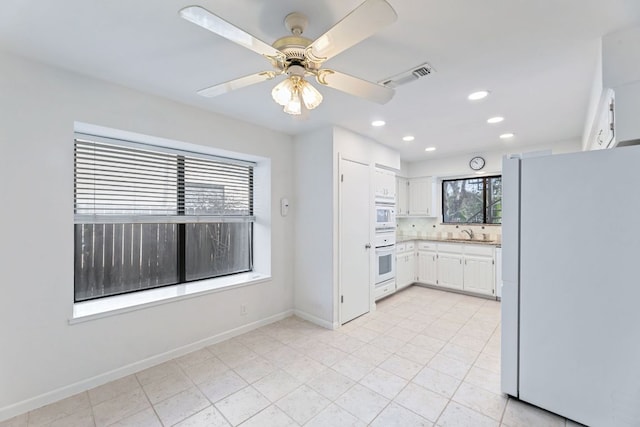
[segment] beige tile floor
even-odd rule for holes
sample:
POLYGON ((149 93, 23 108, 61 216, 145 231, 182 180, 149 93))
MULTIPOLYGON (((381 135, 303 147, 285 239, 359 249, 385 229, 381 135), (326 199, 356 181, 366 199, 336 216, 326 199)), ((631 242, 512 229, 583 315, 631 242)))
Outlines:
POLYGON ((567 420, 500 394, 500 302, 413 286, 379 302, 376 311, 354 320, 337 331, 328 331, 294 316, 41 408, 1 423, 0 427, 37 426, 83 427, 90 426, 270 426, 442 426, 505 426, 509 427, 578 426, 567 420))

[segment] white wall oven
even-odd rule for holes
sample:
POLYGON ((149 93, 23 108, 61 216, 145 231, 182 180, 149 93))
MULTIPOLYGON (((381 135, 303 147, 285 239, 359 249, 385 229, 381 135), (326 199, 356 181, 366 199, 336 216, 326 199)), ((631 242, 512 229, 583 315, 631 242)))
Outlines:
POLYGON ((390 229, 395 230, 396 225, 395 206, 394 204, 387 204, 377 203, 375 207, 375 227, 377 231, 381 230, 390 229))
POLYGON ((386 232, 377 232, 375 238, 375 264, 376 268, 375 275, 375 284, 379 285, 390 280, 395 280, 395 245, 396 241, 395 234, 395 230, 386 232))

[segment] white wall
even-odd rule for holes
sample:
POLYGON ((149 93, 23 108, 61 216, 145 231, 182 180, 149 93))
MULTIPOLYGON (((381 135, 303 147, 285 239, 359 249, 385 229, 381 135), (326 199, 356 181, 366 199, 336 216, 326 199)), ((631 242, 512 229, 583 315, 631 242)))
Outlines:
POLYGON ((368 138, 341 128, 333 127, 295 137, 294 157, 295 195, 292 206, 295 214, 294 297, 295 313, 308 320, 329 328, 336 328, 339 322, 338 303, 338 274, 339 234, 338 223, 339 213, 338 172, 339 156, 370 165, 372 173, 375 164, 394 169, 400 169, 399 153, 368 138))
MULTIPOLYGON (((334 314, 333 321, 335 325, 340 323, 338 308, 340 304, 339 300, 340 290, 340 263, 348 262, 349 254, 343 254, 344 258, 340 260, 339 238, 340 234, 339 223, 340 212, 338 171, 340 158, 348 159, 369 165, 370 179, 370 207, 371 211, 370 226, 370 241, 373 242, 374 236, 374 226, 373 222, 374 210, 374 175, 375 167, 379 166, 390 169, 400 170, 401 165, 399 153, 392 149, 362 135, 334 126, 333 131, 334 150, 333 157, 333 166, 334 170, 333 179, 334 205, 333 213, 334 221, 332 232, 334 237, 333 254, 333 263, 335 267, 333 274, 333 296, 334 314)), ((372 249, 370 253, 370 280, 374 280, 375 274, 375 253, 372 249)), ((370 308, 375 310, 375 300, 371 292, 370 308)))
POLYGON ((615 98, 616 141, 637 144, 640 140, 640 121, 638 121, 638 112, 640 108, 640 50, 638 46, 640 42, 640 26, 635 26, 602 37, 602 61, 604 85, 615 90, 615 98))
POLYGON ((614 88, 640 80, 640 50, 638 47, 640 43, 640 26, 635 26, 618 31, 607 35, 602 38, 602 54, 603 82, 605 87, 614 88))
POLYGON ((294 154, 295 196, 291 202, 291 208, 295 216, 294 291, 294 305, 298 315, 329 327, 333 321, 333 275, 334 267, 332 254, 334 243, 333 225, 334 221, 332 214, 334 201, 332 181, 333 177, 333 146, 332 129, 327 128, 311 133, 295 137, 294 154))
POLYGON ((615 112, 616 126, 616 141, 621 142, 632 141, 637 144, 640 140, 640 122, 637 117, 640 109, 640 47, 640 26, 636 26, 613 33, 603 37, 603 78, 605 87, 614 89, 616 105, 615 112))
MULTIPOLYGON (((437 177, 434 194, 437 217, 427 218, 399 218, 398 223, 398 234, 415 237, 448 237, 443 233, 449 233, 449 237, 465 237, 461 233, 461 229, 454 225, 443 225, 441 214, 441 178, 470 177, 475 175, 469 166, 469 160, 476 155, 482 156, 486 161, 484 169, 486 175, 501 174, 503 156, 507 154, 531 152, 549 150, 555 154, 581 151, 581 140, 576 139, 547 144, 524 147, 513 145, 497 151, 475 153, 410 163, 402 163, 403 176, 410 178, 428 176, 437 177)), ((488 233, 491 239, 501 240, 501 226, 476 226, 470 227, 466 226, 463 228, 471 228, 477 233, 488 233)))
POLYGON ((0 245, 2 279, 0 303, 0 420, 79 391, 87 386, 110 380, 134 368, 159 361, 157 355, 169 355, 175 350, 260 320, 273 318, 290 313, 292 308, 293 214, 283 218, 279 213, 279 198, 293 195, 293 149, 291 137, 163 99, 0 53, 0 154, 0 194, 3 229, 0 245), (73 302, 73 128, 74 120, 149 135, 271 158, 272 278, 268 282, 172 302, 136 311, 69 325, 73 302), (240 317, 239 304, 247 304, 248 315, 240 317))
POLYGON ((502 157, 506 154, 531 152, 545 150, 550 150, 555 154, 579 151, 581 150, 581 141, 577 139, 572 140, 560 141, 550 144, 544 144, 532 146, 521 147, 516 144, 507 146, 501 150, 461 155, 418 162, 408 163, 406 168, 408 173, 407 177, 433 176, 442 177, 473 176, 474 172, 469 168, 469 160, 476 155, 482 156, 486 161, 485 167, 483 169, 488 174, 500 174, 502 166, 502 157))
POLYGON ((342 157, 365 163, 377 165, 390 169, 401 170, 401 165, 399 153, 395 150, 387 146, 381 144, 369 138, 339 127, 333 127, 334 149, 335 153, 339 153, 342 157))

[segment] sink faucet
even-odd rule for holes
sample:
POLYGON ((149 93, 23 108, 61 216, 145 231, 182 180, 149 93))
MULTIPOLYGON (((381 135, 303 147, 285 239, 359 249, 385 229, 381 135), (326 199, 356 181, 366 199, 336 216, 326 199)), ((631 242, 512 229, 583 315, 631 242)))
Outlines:
POLYGON ((473 230, 471 229, 466 229, 461 231, 463 232, 461 233, 467 233, 469 237, 470 240, 472 240, 474 236, 473 230))

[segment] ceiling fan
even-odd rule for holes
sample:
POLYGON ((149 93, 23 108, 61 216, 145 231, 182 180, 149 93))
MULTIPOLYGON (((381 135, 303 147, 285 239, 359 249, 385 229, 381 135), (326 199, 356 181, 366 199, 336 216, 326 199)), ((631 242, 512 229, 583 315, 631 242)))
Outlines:
POLYGON ((326 32, 314 41, 302 36, 308 23, 306 16, 297 12, 286 15, 285 26, 293 34, 277 39, 271 46, 200 6, 189 6, 179 11, 181 17, 214 33, 266 57, 274 69, 246 76, 199 90, 197 94, 207 97, 214 97, 244 87, 271 79, 283 74, 289 76, 273 88, 272 97, 288 114, 299 115, 304 108, 310 110, 317 107, 322 101, 322 94, 304 78, 313 75, 318 83, 381 104, 388 102, 394 95, 393 89, 330 69, 322 67, 324 62, 362 41, 396 20, 397 16, 390 4, 384 0, 366 0, 326 32))

